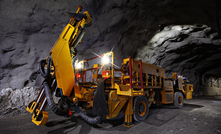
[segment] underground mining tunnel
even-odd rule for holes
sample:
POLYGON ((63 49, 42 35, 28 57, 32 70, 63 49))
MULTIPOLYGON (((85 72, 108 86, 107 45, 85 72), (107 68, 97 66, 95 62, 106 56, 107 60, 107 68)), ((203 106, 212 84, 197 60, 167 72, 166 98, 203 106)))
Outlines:
MULTIPOLYGON (((147 131, 151 133, 221 133, 220 123, 221 119, 221 70, 221 59, 220 0, 187 0, 183 1, 179 0, 95 0, 88 1, 84 0, 69 0, 65 1, 57 0, 38 1, 32 0, 25 0, 21 1, 13 0, 0 0, 0 7, 0 78, 0 133, 40 133, 139 133, 146 133, 147 131), (125 123, 124 115, 125 111, 119 114, 115 118, 108 120, 103 117, 99 125, 91 125, 86 123, 78 113, 73 113, 73 117, 65 118, 56 115, 50 110, 50 106, 46 107, 49 117, 48 122, 43 126, 37 126, 31 122, 31 114, 26 111, 29 102, 33 100, 38 96, 40 89, 39 83, 36 83, 29 80, 30 75, 39 68, 40 61, 46 59, 63 30, 70 21, 70 16, 77 18, 77 22, 83 19, 89 19, 87 15, 80 15, 72 14, 76 12, 78 5, 82 6, 82 14, 86 11, 91 15, 92 20, 90 26, 80 29, 85 32, 79 45, 74 49, 76 56, 73 61, 88 59, 101 55, 110 51, 117 57, 113 68, 122 69, 122 59, 130 57, 134 60, 157 66, 163 69, 163 79, 168 80, 172 77, 172 73, 176 72, 180 76, 185 77, 193 87, 192 95, 193 99, 183 101, 184 105, 182 109, 176 109, 171 105, 158 105, 157 101, 154 105, 144 111, 149 111, 147 119, 137 122, 140 118, 131 119, 134 125, 131 129, 120 125, 125 123)), ((101 61, 97 60, 85 63, 85 67, 88 68, 101 61)), ((56 104, 63 102, 56 96, 57 91, 53 95, 56 104)), ((92 71, 87 74, 87 79, 95 78, 92 71)), ((118 93, 113 100, 120 98, 118 93)), ((134 98, 131 104, 139 100, 134 98)), ((102 76, 102 69, 98 72, 102 76)), ((137 68, 142 68, 140 63, 137 68)), ((141 81, 141 76, 136 80, 141 81)), ((159 81, 157 77, 153 81, 159 81)), ((147 100, 151 102, 151 96, 147 100)), ((158 101, 164 99, 161 96, 158 101)), ((144 109, 147 107, 141 107, 140 110, 144 109)), ((76 63, 72 63, 74 68, 76 63)), ((116 76, 123 75, 118 73, 116 76)), ((145 98, 141 103, 145 102, 145 98)), ((129 103, 129 100, 124 103, 129 103)))

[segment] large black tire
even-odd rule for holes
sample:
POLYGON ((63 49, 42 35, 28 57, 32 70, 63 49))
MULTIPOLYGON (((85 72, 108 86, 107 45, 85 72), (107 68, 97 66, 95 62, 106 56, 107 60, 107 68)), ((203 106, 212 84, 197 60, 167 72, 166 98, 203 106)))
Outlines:
POLYGON ((175 92, 174 97, 174 102, 173 103, 175 107, 179 109, 183 107, 184 103, 184 98, 182 93, 180 92, 175 92))
POLYGON ((148 103, 149 105, 148 99, 144 96, 138 96, 134 98, 134 102, 133 109, 134 113, 133 116, 135 121, 142 121, 146 119, 148 115, 149 111, 149 107, 148 103))

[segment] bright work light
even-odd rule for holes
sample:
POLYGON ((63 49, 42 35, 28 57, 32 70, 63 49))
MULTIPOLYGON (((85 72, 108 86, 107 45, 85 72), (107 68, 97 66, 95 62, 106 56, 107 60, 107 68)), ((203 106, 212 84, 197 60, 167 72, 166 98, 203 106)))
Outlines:
POLYGON ((101 60, 102 65, 103 64, 107 64, 110 63, 110 59, 109 56, 105 55, 104 55, 101 60))
POLYGON ((82 68, 83 67, 81 63, 78 63, 76 67, 78 69, 82 68))
POLYGON ((83 64, 80 60, 80 62, 76 62, 75 66, 77 70, 78 69, 82 69, 83 68, 83 64))

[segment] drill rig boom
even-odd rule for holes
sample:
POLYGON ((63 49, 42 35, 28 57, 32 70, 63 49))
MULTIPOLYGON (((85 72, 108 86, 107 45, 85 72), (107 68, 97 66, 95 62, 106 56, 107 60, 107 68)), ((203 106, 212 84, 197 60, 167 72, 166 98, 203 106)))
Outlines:
POLYGON ((48 113, 44 110, 47 105, 51 108, 52 111, 58 115, 67 116, 69 111, 69 107, 68 106, 66 97, 70 96, 72 90, 74 85, 74 72, 72 64, 73 59, 76 54, 76 48, 80 43, 85 32, 84 28, 90 24, 92 20, 91 16, 87 10, 82 14, 78 13, 82 10, 82 6, 78 6, 76 13, 69 13, 70 17, 70 20, 60 35, 50 52, 48 56, 45 60, 40 61, 40 65, 38 70, 33 73, 30 77, 31 80, 35 79, 38 74, 41 73, 41 76, 45 79, 41 86, 39 94, 36 99, 30 102, 26 110, 33 114, 32 121, 37 125, 44 125, 47 121, 48 117, 48 113), (52 95, 53 91, 60 92, 61 96, 62 96, 59 102, 60 104, 57 106, 53 100, 52 95))

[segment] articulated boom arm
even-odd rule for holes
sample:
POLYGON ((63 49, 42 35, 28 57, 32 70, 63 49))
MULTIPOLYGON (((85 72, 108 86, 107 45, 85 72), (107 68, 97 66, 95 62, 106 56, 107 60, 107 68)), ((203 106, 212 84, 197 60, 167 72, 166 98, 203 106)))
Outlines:
POLYGON ((68 96, 69 96, 72 90, 74 82, 74 72, 72 64, 72 59, 75 57, 76 53, 75 49, 78 44, 80 43, 85 32, 84 29, 86 25, 90 23, 92 19, 90 15, 87 11, 82 14, 78 14, 82 7, 78 7, 78 9, 76 13, 68 13, 72 16, 69 22, 61 34, 54 46, 50 52, 55 69, 55 74, 57 82, 57 86, 62 89, 63 95, 68 96), (71 52, 72 55, 70 55, 70 50, 71 52))
POLYGON ((44 125, 47 121, 48 117, 48 113, 44 110, 47 105, 51 108, 52 111, 58 115, 64 116, 68 116, 69 108, 67 104, 67 99, 70 95, 74 86, 74 72, 72 64, 72 60, 76 55, 76 48, 80 43, 85 32, 84 28, 90 24, 92 20, 91 15, 86 11, 82 14, 78 13, 82 10, 82 6, 78 6, 76 13, 68 13, 71 17, 69 22, 64 29, 57 40, 50 52, 48 57, 40 62, 39 70, 35 70, 30 77, 30 80, 36 79, 37 74, 41 73, 41 75, 44 79, 44 82, 42 84, 41 89, 36 99, 30 102, 26 110, 33 114, 32 121, 37 125, 44 125), (59 105, 55 104, 51 94, 55 91, 59 91, 61 99, 60 100, 59 105))

